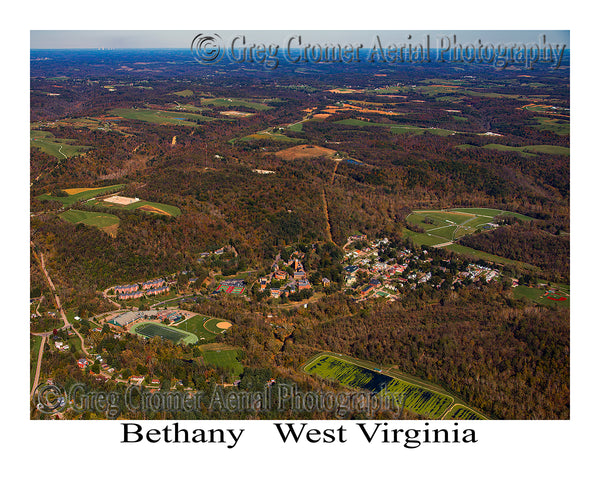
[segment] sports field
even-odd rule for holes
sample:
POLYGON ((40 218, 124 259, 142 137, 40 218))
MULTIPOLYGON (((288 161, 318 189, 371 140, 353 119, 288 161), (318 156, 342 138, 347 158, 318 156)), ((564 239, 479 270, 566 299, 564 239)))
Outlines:
POLYGON ((63 189, 69 196, 61 197, 55 196, 48 194, 39 195, 37 198, 41 200, 52 200, 60 202, 68 206, 80 201, 88 200, 99 195, 106 194, 110 192, 117 191, 125 187, 125 184, 118 184, 104 187, 80 188, 73 188, 63 189))
POLYGON ((347 357, 335 354, 319 354, 305 364, 304 371, 310 374, 315 374, 323 378, 334 380, 348 387, 368 390, 376 394, 385 391, 395 395, 404 395, 405 401, 405 408, 410 411, 433 419, 443 418, 457 400, 453 396, 445 392, 441 388, 427 385, 420 381, 412 381, 407 378, 401 378, 382 373, 366 366, 365 362, 355 361, 347 357))
POLYGON ((186 344, 190 344, 198 342, 198 337, 192 333, 188 332, 172 327, 150 322, 143 322, 132 327, 131 332, 146 338, 152 338, 158 336, 164 339, 169 340, 176 344, 182 342, 186 344))
POLYGON ((211 317, 202 315, 196 315, 196 316, 177 324, 177 328, 184 331, 189 332, 193 334, 197 337, 199 341, 203 343, 207 343, 214 340, 216 334, 221 332, 215 332, 210 330, 205 327, 205 323, 212 319, 211 317))
POLYGON ((75 224, 80 223, 90 226, 96 227, 112 235, 111 231, 119 225, 119 218, 114 215, 104 213, 83 211, 72 209, 58 215, 65 220, 75 224), (114 227, 112 229, 108 227, 114 227))
POLYGON ((219 343, 209 345, 201 346, 202 356, 206 364, 224 368, 230 370, 234 377, 238 377, 243 371, 243 365, 238 361, 239 354, 239 350, 228 345, 219 343))
POLYGON ((30 143, 31 147, 36 147, 41 149, 42 151, 59 159, 63 159, 78 155, 90 149, 92 147, 75 144, 76 140, 72 139, 66 139, 56 138, 51 132, 31 130, 30 133, 30 143))
POLYGON ((100 206, 113 208, 119 210, 138 210, 143 212, 161 215, 177 217, 177 216, 181 215, 181 211, 178 207, 171 205, 141 200, 124 205, 114 203, 106 202, 102 200, 93 200, 87 203, 91 206, 97 205, 100 206))
POLYGON ((233 294, 241 294, 245 291, 245 287, 243 286, 235 286, 224 284, 220 284, 215 291, 222 292, 233 294))
POLYGON ((425 233, 410 235, 416 241, 429 246, 455 241, 463 236, 475 233, 478 229, 493 228, 485 225, 492 223, 495 216, 500 215, 514 216, 524 221, 530 221, 534 219, 521 214, 496 209, 480 208, 459 208, 447 210, 420 210, 411 212, 406 218, 407 222, 424 229, 425 233))
POLYGON ((557 306, 569 308, 570 306, 570 288, 568 285, 558 284, 553 284, 545 287, 529 287, 521 285, 517 286, 513 289, 513 294, 515 298, 525 298, 541 305, 548 306, 556 305, 557 306))

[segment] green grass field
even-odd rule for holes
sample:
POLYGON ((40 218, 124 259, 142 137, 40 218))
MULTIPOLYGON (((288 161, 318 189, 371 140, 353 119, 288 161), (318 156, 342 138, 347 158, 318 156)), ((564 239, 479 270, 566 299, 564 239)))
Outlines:
POLYGON ((543 131, 545 130, 553 132, 559 135, 570 135, 570 121, 565 119, 552 118, 544 117, 533 117, 539 123, 533 127, 537 129, 543 131))
POLYGON ((450 130, 435 128, 420 127, 416 126, 385 123, 370 122, 358 119, 345 119, 332 122, 338 124, 365 127, 376 127, 389 128, 392 133, 399 134, 415 134, 419 135, 425 132, 427 132, 442 136, 448 136, 457 133, 450 130))
POLYGON ((68 139, 56 138, 51 132, 31 130, 30 133, 30 146, 40 148, 42 151, 59 159, 63 159, 78 155, 88 150, 93 147, 74 144, 77 141, 73 139, 68 139))
MULTIPOLYGON (((139 209, 140 207, 147 206, 156 208, 163 211, 172 216, 176 217, 181 215, 181 211, 178 207, 161 203, 142 200, 126 205, 121 205, 109 203, 99 200, 92 200, 87 203, 87 205, 94 206, 99 206, 113 208, 116 210, 125 210, 130 211, 139 209)), ((141 212, 156 215, 161 215, 161 213, 149 211, 139 210, 141 212)))
POLYGON ((502 265, 516 265, 531 272, 536 273, 540 271, 539 267, 523 262, 521 262, 491 254, 465 246, 457 244, 452 244, 444 247, 445 249, 456 253, 470 256, 475 258, 502 265))
POLYGON ((229 143, 234 143, 237 141, 245 142, 249 141, 262 140, 267 140, 280 142, 297 143, 302 143, 307 141, 303 139, 292 138, 280 133, 275 133, 264 131, 260 132, 235 139, 230 140, 229 143))
POLYGON ((59 197, 48 194, 39 195, 37 198, 41 200, 52 200, 60 202, 67 206, 72 205, 77 202, 87 200, 97 196, 106 194, 110 192, 115 192, 125 187, 125 184, 118 184, 105 187, 98 187, 75 194, 64 197, 59 197))
MULTIPOLYGON (((519 147, 508 146, 499 144, 495 144, 491 143, 481 147, 490 150, 513 152, 519 153, 525 156, 533 156, 538 153, 552 154, 557 155, 563 155, 570 156, 570 148, 566 147, 550 145, 531 145, 519 147)), ((464 144, 457 146, 457 148, 479 148, 472 145, 464 144)))
POLYGON ((150 322, 143 322, 132 327, 131 332, 146 338, 151 338, 158 336, 164 339, 172 341, 174 343, 182 342, 186 344, 190 344, 198 342, 198 337, 192 333, 188 332, 172 327, 150 322))
MULTIPOLYGON (((201 105, 209 105, 219 107, 237 107, 241 106, 254 109, 255 110, 260 111, 272 109, 273 107, 264 103, 256 101, 252 101, 243 99, 235 98, 201 98, 201 105)), ((275 99, 268 101, 274 101, 275 99)))
POLYGON ((110 226, 119 224, 119 218, 114 215, 104 213, 83 211, 72 209, 58 215, 65 220, 75 224, 80 223, 90 226, 96 227, 101 229, 110 226))
POLYGON ((199 341, 207 343, 215 339, 216 335, 213 331, 208 330, 204 327, 204 323, 211 319, 211 317, 202 315, 198 315, 177 324, 177 328, 181 330, 189 332, 193 334, 197 337, 199 341))
POLYGON ((210 348, 201 347, 202 352, 202 356, 206 364, 224 368, 231 371, 233 377, 238 377, 243 372, 244 366, 238 361, 239 350, 223 344, 214 344, 214 349, 212 345, 206 347, 212 347, 210 348))
POLYGON ((30 364, 30 388, 32 388, 36 370, 39 352, 40 347, 42 339, 42 337, 36 335, 30 337, 33 338, 33 343, 31 347, 30 354, 31 361, 30 364))
POLYGON ((433 419, 440 418, 445 414, 456 401, 455 397, 435 385, 399 374, 391 375, 389 370, 382 371, 371 366, 366 362, 335 354, 318 354, 307 362, 303 370, 310 374, 319 376, 326 379, 334 380, 343 385, 348 387, 366 390, 377 393, 386 391, 395 395, 404 395, 405 401, 405 408, 410 411, 433 419))
POLYGON ((174 92, 171 94, 176 95, 182 97, 189 97, 194 95, 194 93, 192 90, 188 89, 185 90, 174 92))
POLYGON ((518 286, 513 289, 513 294, 515 298, 526 298, 540 305, 549 306, 555 305, 560 307, 569 308, 570 306, 570 296, 569 294, 570 290, 569 286, 558 284, 554 284, 545 288, 528 287, 521 285, 518 286), (546 297, 548 296, 554 298, 567 298, 563 301, 552 300, 546 297), (553 294, 546 295, 549 288, 556 292, 553 294))
POLYGON ((530 221, 534 219, 521 214, 496 209, 478 208, 459 208, 448 210, 414 211, 409 214, 406 219, 408 223, 412 224, 424 229, 426 233, 422 234, 411 232, 407 234, 416 241, 421 241, 427 245, 434 245, 456 240, 466 235, 472 234, 485 225, 493 221, 493 217, 500 215, 514 216, 524 221, 530 221), (434 237, 429 239, 426 237, 434 237), (441 237, 442 241, 438 241, 441 237))
POLYGON ((151 123, 162 124, 167 124, 181 126, 197 126, 196 121, 209 122, 216 120, 216 118, 209 117, 198 114, 181 111, 173 111, 149 109, 120 108, 111 110, 109 114, 132 120, 137 120, 151 123))

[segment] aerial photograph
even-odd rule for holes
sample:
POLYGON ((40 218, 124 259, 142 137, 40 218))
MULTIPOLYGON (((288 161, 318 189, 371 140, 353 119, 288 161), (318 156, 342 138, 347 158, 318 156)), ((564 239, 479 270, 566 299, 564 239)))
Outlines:
POLYGON ((570 31, 262 31, 30 31, 29 196, 29 419, 34 420, 381 420, 421 420, 450 429, 464 420, 570 420, 570 31))

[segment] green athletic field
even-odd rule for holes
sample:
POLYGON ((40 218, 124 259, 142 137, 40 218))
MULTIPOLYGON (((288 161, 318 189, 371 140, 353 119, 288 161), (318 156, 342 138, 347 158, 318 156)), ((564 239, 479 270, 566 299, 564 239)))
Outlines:
POLYGON ((112 225, 119 225, 119 218, 114 215, 104 213, 83 211, 72 209, 60 214, 58 216, 72 223, 81 223, 90 226, 101 228, 108 227, 112 225))
POLYGON ((99 195, 115 192, 125 187, 125 184, 110 185, 112 186, 94 188, 64 197, 59 197, 48 194, 39 195, 37 198, 41 200, 52 200, 60 202, 68 206, 80 201, 88 200, 99 195))
MULTIPOLYGON (((197 315, 184 321, 177 324, 177 328, 195 335, 201 343, 202 342, 207 343, 215 339, 216 333, 204 327, 205 322, 211 320, 211 317, 202 315, 197 315)), ((216 323, 221 320, 215 319, 216 323)))
POLYGON ((569 286, 560 284, 556 285, 553 284, 545 288, 528 287, 523 285, 516 286, 513 290, 513 294, 515 298, 526 298, 540 305, 548 306, 557 305, 555 306, 570 308, 570 303, 569 286), (550 298, 564 298, 564 300, 553 300, 550 298), (547 293, 550 288, 555 293, 547 293))
POLYGON ((192 333, 191 333, 172 327, 150 322, 143 322, 132 327, 131 332, 146 338, 151 338, 158 336, 164 339, 169 340, 176 344, 180 342, 180 341, 186 344, 190 344, 198 342, 198 337, 192 333))
POLYGON ((230 348, 225 345, 214 344, 220 346, 216 349, 207 349, 202 351, 202 356, 206 364, 224 368, 230 370, 234 377, 238 377, 243 371, 244 367, 238 360, 239 350, 230 348))
MULTIPOLYGON (((87 203, 89 206, 99 206, 113 208, 117 210, 128 210, 130 211, 139 209, 140 207, 147 206, 156 208, 163 211, 172 216, 176 217, 181 215, 181 211, 177 206, 142 200, 126 205, 121 205, 109 203, 99 200, 93 200, 87 203)), ((162 213, 142 210, 138 210, 141 212, 159 215, 162 213)))

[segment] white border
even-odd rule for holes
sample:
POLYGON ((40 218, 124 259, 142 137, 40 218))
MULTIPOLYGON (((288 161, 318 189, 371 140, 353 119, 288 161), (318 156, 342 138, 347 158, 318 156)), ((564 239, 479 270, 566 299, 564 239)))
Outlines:
POLYGON ((58 1, 20 3, 7 17, 10 29, 3 31, 5 62, 3 70, 3 90, 9 105, 3 118, 4 156, 3 192, 6 204, 24 206, 11 212, 4 233, 5 270, 3 280, 4 305, 11 305, 4 321, 10 323, 12 336, 3 338, 2 356, 4 386, 2 400, 8 423, 2 434, 10 446, 4 457, 10 466, 48 478, 70 475, 97 478, 126 471, 130 475, 221 475, 226 478, 258 475, 291 477, 370 477, 385 474, 404 477, 411 474, 428 477, 440 474, 445 478, 506 477, 565 478, 592 466, 593 425, 598 412, 593 402, 599 392, 594 369, 598 329, 594 271, 597 266, 594 237, 586 239, 584 229, 592 222, 587 217, 597 191, 597 80, 593 12, 555 1, 542 4, 512 1, 484 4, 477 2, 426 2, 329 3, 314 1, 290 4, 271 2, 226 2, 211 6, 203 2, 174 3, 170 2, 103 2, 58 1), (539 422, 505 421, 476 423, 480 442, 474 446, 423 446, 412 451, 393 445, 367 445, 361 442, 343 445, 281 446, 270 422, 227 422, 247 429, 247 441, 232 450, 217 447, 158 445, 119 445, 120 427, 116 422, 29 422, 28 403, 21 392, 29 392, 29 364, 21 361, 26 353, 28 330, 21 305, 27 305, 28 271, 28 147, 29 57, 29 29, 116 29, 187 29, 191 30, 306 29, 432 30, 489 29, 571 29, 572 73, 572 253, 571 362, 572 420, 539 422))

